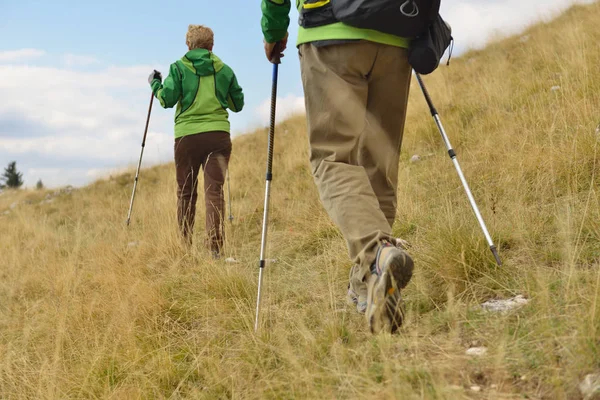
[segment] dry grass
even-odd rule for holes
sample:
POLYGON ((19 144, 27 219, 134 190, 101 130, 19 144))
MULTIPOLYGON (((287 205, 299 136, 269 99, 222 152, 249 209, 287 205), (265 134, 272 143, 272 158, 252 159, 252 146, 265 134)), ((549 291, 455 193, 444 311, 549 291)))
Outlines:
POLYGON ((213 262, 200 247, 187 252, 179 244, 175 220, 175 184, 172 164, 143 171, 131 228, 124 227, 133 173, 98 182, 47 204, 39 204, 46 192, 5 193, 0 198, 0 214, 14 202, 28 201, 0 218, 0 397, 4 399, 113 398, 274 398, 578 399, 577 384, 585 374, 600 369, 600 202, 598 194, 600 98, 599 4, 575 7, 552 23, 531 28, 528 42, 510 38, 464 56, 426 80, 489 228, 498 244, 506 266, 497 269, 416 86, 413 91, 401 165, 398 217, 394 232, 412 242, 417 274, 406 292, 409 314, 406 326, 398 336, 370 336, 363 318, 344 302, 349 265, 342 238, 321 209, 308 168, 304 119, 295 118, 278 126, 269 255, 278 260, 267 268, 263 320, 259 335, 253 332, 266 139, 264 130, 235 140, 232 172, 234 225, 228 226, 228 250, 240 263, 213 262), (477 306, 485 299, 523 294, 532 299, 528 306, 507 315, 486 314, 477 306), (466 357, 465 350, 474 343, 489 347, 486 357, 466 357), (431 155, 418 163, 407 162, 412 154, 431 155), (477 383, 483 390, 475 393, 468 388, 477 383))

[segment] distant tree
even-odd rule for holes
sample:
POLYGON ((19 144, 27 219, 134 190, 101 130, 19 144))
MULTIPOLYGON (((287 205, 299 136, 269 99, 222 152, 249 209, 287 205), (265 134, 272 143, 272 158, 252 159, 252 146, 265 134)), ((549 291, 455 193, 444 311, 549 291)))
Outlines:
POLYGON ((18 172, 16 165, 16 161, 14 161, 9 163, 7 167, 5 168, 4 172, 0 178, 3 182, 3 186, 5 186, 9 188, 13 188, 17 189, 23 185, 22 173, 18 172))
POLYGON ((36 184, 36 189, 39 190, 40 190, 44 189, 44 185, 41 179, 39 179, 36 184))

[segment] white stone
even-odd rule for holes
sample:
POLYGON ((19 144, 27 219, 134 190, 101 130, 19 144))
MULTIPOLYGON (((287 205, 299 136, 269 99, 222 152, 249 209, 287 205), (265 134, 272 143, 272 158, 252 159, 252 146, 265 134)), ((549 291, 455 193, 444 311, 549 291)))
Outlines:
POLYGON ((588 374, 584 379, 579 385, 580 391, 585 400, 600 399, 600 372, 595 374, 588 374))
POLYGON ((474 385, 470 387, 470 390, 474 392, 481 392, 482 389, 481 386, 478 385, 474 385))
POLYGON ((225 262, 228 263, 238 263, 238 262, 235 258, 231 257, 229 257, 225 259, 225 262))
POLYGON ((562 88, 560 86, 556 85, 554 86, 552 86, 551 89, 552 92, 558 91, 562 88))
POLYGON ((133 242, 129 242, 127 246, 130 248, 135 247, 136 247, 140 244, 139 243, 138 241, 131 241, 133 242))
POLYGON ((504 300, 489 300, 482 304, 483 309, 487 311, 494 312, 507 312, 525 305, 530 301, 521 295, 519 295, 513 298, 504 300))
POLYGON ((486 347, 471 347, 473 348, 469 348, 466 352, 467 355, 474 356, 482 356, 486 354, 488 350, 486 347))
POLYGON ((411 163, 415 163, 420 161, 421 159, 422 158, 418 155, 416 154, 412 156, 410 160, 411 163))

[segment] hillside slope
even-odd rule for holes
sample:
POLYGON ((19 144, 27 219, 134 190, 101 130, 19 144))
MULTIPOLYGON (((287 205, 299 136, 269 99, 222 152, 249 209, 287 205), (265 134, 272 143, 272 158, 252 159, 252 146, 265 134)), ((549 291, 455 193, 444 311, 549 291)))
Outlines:
MULTIPOLYGON (((452 61, 452 65, 425 79, 505 265, 497 269, 417 86, 413 84, 401 163, 398 218, 393 231, 411 243, 417 271, 405 294, 408 310, 407 324, 397 336, 371 336, 362 317, 344 302, 349 265, 343 240, 321 208, 307 164, 306 127, 302 117, 292 119, 277 126, 269 249, 261 331, 253 332, 267 136, 263 130, 235 140, 231 176, 234 223, 227 226, 227 251, 238 263, 213 262, 201 246, 203 232, 197 228, 195 249, 187 252, 181 245, 176 231, 174 166, 170 164, 142 171, 131 228, 124 225, 134 173, 108 178, 76 191, 3 193, 0 197, 0 393, 1 399, 133 398, 279 398, 579 399, 578 383, 588 374, 600 371, 600 199, 598 195, 600 99, 600 3, 574 7, 554 21, 532 27, 523 36, 508 38, 452 61), (531 301, 520 309, 504 314, 484 312, 479 305, 486 300, 523 295, 531 301), (484 345, 488 352, 478 358, 465 354, 466 349, 484 345), (422 156, 419 162, 408 161, 415 154, 422 156)), ((203 214, 198 214, 197 227, 203 227, 203 214)))

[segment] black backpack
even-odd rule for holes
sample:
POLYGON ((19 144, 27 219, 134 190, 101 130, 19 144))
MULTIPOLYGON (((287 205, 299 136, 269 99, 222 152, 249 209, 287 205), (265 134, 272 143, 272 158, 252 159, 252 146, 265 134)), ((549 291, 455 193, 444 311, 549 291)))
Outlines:
POLYGON ((402 37, 413 38, 417 37, 427 30, 439 13, 440 5, 440 0, 330 0, 334 17, 339 21, 359 28, 372 29, 402 37))
POLYGON ((355 27, 367 29, 372 29, 382 32, 408 38, 415 38, 422 34, 435 19, 439 12, 440 0, 305 0, 300 9, 300 15, 299 22, 302 27, 309 28, 326 25, 337 22, 342 22, 355 27))
POLYGON ((409 61, 417 73, 429 74, 438 67, 441 57, 452 41, 451 30, 439 14, 441 0, 305 0, 299 11, 300 15, 299 22, 302 27, 311 28, 339 22, 359 28, 375 30, 394 35, 413 39, 409 51, 409 61))

